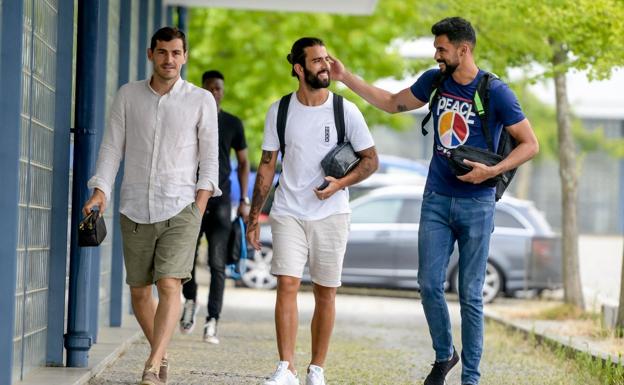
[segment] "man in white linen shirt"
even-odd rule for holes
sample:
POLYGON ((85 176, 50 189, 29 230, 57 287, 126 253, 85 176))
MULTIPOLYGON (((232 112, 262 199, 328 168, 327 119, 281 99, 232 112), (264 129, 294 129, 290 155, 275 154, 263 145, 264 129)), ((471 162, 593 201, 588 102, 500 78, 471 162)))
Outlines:
POLYGON ((124 175, 121 189, 120 212, 125 266, 134 314, 151 346, 151 351, 143 372, 141 385, 161 385, 167 382, 168 363, 166 351, 180 315, 180 299, 182 284, 191 277, 195 245, 203 213, 210 197, 222 195, 218 185, 218 132, 216 103, 212 94, 180 78, 180 71, 187 58, 185 33, 175 28, 165 27, 157 31, 152 38, 147 54, 154 67, 151 79, 129 83, 120 88, 110 111, 109 123, 104 133, 94 176, 89 181, 87 185, 95 191, 83 208, 85 216, 97 205, 102 213, 110 196, 120 162, 124 158, 124 175), (159 297, 158 302, 152 297, 152 284, 156 284, 159 297))
MULTIPOLYGON (((270 215, 274 251, 270 272, 277 276, 278 281, 275 316, 279 362, 276 371, 264 384, 269 385, 299 385, 295 367, 295 344, 298 325, 297 294, 305 264, 309 261, 315 301, 315 308, 311 326, 312 354, 306 377, 306 385, 325 385, 323 368, 335 319, 335 298, 337 287, 341 285, 342 265, 349 231, 350 211, 347 187, 368 177, 377 169, 378 159, 373 140, 363 116, 354 103, 344 100, 345 141, 350 142, 362 161, 349 173, 340 179, 324 176, 320 164, 322 159, 338 142, 333 106, 334 94, 328 91, 331 62, 323 42, 317 38, 306 37, 295 41, 288 57, 292 76, 298 78, 299 88, 290 98, 284 135, 281 173, 270 215), (323 189, 319 188, 324 179, 330 183, 323 189)), ((258 216, 272 184, 280 142, 277 127, 279 101, 270 107, 266 118, 262 156, 256 178, 247 234, 250 244, 260 250, 258 216)))

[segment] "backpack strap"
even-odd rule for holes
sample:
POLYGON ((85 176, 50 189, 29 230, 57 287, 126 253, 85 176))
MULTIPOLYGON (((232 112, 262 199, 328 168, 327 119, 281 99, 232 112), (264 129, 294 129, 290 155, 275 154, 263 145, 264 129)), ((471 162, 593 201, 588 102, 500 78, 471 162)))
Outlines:
POLYGON ((497 152, 494 148, 492 135, 489 126, 489 113, 488 115, 490 97, 489 92, 491 84, 494 80, 498 79, 494 74, 487 72, 480 78, 474 97, 474 105, 481 122, 482 130, 486 140, 488 148, 491 152, 497 152))
POLYGON ((432 116, 432 113, 434 106, 439 98, 439 97, 442 92, 442 86, 448 77, 440 71, 435 74, 432 82, 431 91, 429 99, 429 110, 427 114, 424 118, 421 123, 421 131, 424 137, 428 134, 427 128, 425 128, 432 116))
POLYGON ((277 120, 277 132, 280 145, 280 149, 282 156, 282 162, 285 155, 285 131, 287 119, 287 115, 289 104, 292 94, 293 93, 289 93, 281 98, 278 109, 277 120))
POLYGON ((333 105, 334 121, 337 133, 337 143, 341 145, 344 141, 345 133, 345 128, 344 105, 343 98, 341 95, 333 94, 333 105))

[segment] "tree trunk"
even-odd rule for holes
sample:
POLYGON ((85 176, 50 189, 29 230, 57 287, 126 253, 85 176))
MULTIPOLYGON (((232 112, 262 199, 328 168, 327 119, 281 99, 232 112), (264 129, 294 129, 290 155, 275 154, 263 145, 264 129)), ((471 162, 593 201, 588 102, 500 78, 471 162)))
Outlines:
POLYGON ((616 327, 618 331, 618 334, 621 338, 624 331, 624 251, 623 249, 622 262, 621 276, 620 289, 620 294, 619 301, 618 314, 616 323, 616 327))
POLYGON ((562 198, 562 243, 564 298, 565 302, 583 309, 584 301, 580 276, 578 249, 577 198, 577 175, 576 152, 571 127, 569 105, 567 97, 566 70, 561 70, 559 66, 567 61, 567 51, 559 46, 553 59, 555 73, 554 77, 555 85, 558 132, 560 171, 562 198))

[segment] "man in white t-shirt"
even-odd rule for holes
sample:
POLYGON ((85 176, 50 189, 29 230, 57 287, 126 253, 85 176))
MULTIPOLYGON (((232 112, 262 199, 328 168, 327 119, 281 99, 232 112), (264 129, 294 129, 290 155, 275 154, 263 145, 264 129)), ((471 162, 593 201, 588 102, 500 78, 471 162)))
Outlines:
MULTIPOLYGON (((273 255, 271 271, 278 279, 275 315, 278 349, 280 360, 277 370, 263 385, 299 385, 294 363, 296 336, 298 325, 297 294, 305 265, 308 261, 315 300, 315 307, 312 323, 312 356, 307 372, 306 385, 325 385, 323 369, 335 317, 335 291, 341 284, 342 265, 349 231, 350 211, 347 187, 364 180, 378 168, 378 160, 373 140, 361 112, 353 103, 344 100, 345 141, 349 142, 361 159, 358 165, 341 179, 325 177, 320 165, 322 159, 338 142, 333 107, 333 94, 329 92, 331 60, 321 39, 305 37, 295 42, 287 58, 292 67, 291 74, 299 79, 299 89, 290 96, 285 127, 282 160, 282 169, 270 216, 273 241, 273 255), (318 189, 325 179, 329 184, 324 189, 318 189)), ((279 101, 270 107, 266 118, 261 160, 258 168, 247 232, 248 241, 255 249, 260 250, 258 216, 270 190, 280 146, 277 124, 279 101)))

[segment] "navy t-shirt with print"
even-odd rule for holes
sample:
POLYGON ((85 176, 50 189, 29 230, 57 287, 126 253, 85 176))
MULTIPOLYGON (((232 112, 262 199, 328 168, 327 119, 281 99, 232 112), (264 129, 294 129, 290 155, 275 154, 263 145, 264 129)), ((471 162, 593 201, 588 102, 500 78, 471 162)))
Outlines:
MULTIPOLYGON (((444 149, 451 149, 463 144, 487 149, 487 143, 481 128, 481 121, 473 105, 473 100, 479 80, 485 72, 480 69, 477 76, 469 85, 460 85, 450 76, 441 87, 442 92, 438 101, 432 109, 432 118, 434 130, 434 149, 425 188, 446 196, 467 198, 472 197, 494 197, 495 188, 463 182, 454 175, 448 164, 448 160, 444 154, 444 149)), ((495 80, 491 85, 489 93, 490 97, 489 113, 489 127, 494 139, 494 146, 497 147, 502 128, 522 121, 525 117, 516 97, 506 84, 501 81, 495 80)), ((439 69, 433 69, 425 72, 411 87, 411 91, 416 98, 424 102, 428 101, 431 93, 433 80, 439 69)))

